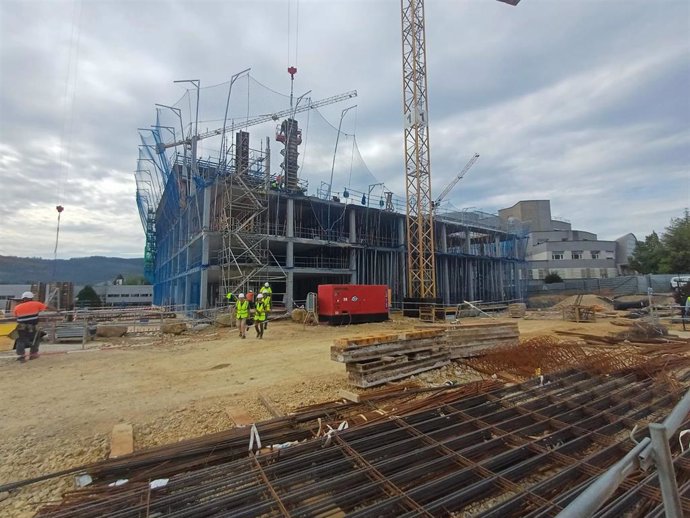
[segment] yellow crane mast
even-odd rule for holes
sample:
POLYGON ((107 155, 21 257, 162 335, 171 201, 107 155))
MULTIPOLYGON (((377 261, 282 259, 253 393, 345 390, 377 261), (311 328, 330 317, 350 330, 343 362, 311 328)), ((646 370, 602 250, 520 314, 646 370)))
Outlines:
MULTIPOLYGON (((434 204, 431 193, 431 169, 429 135, 426 55, 424 9, 424 0, 401 0, 403 91, 403 104, 405 147, 406 207, 407 267, 408 272, 406 294, 410 298, 435 299, 437 295, 436 282, 435 247, 433 220, 434 204)), ((497 0, 515 6, 521 0, 497 0)))
POLYGON ((405 149, 406 205, 406 221, 408 260, 407 296, 415 298, 436 298, 436 284, 433 215, 433 202, 431 194, 431 174, 429 132, 427 121, 428 109, 424 12, 424 0, 401 0, 402 30, 403 98, 403 111, 405 123, 405 149))

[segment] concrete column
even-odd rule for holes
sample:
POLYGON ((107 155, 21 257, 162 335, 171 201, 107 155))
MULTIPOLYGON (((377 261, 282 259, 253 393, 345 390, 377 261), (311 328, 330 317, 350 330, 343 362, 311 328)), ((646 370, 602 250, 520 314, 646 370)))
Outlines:
MULTIPOLYGON (((358 251, 354 248, 351 248, 349 252, 350 256, 349 258, 350 280, 350 284, 355 284, 358 282, 357 269, 357 255, 358 251)), ((356 218, 356 211, 353 206, 349 208, 349 244, 357 244, 356 218)))
POLYGON ((290 311, 294 305, 294 243, 290 240, 287 244, 286 257, 286 282, 285 305, 287 310, 290 311))
POLYGON ((440 252, 443 253, 447 253, 448 251, 447 240, 447 226, 446 224, 442 224, 440 230, 440 252))
POLYGON ((501 236, 497 235, 495 237, 495 257, 499 257, 501 256, 500 249, 500 241, 501 243, 500 237, 501 236))
POLYGON ((290 238, 294 238, 294 199, 290 198, 287 201, 286 227, 286 237, 290 238))
POLYGON ((398 220, 398 239, 400 252, 399 255, 400 266, 403 273, 401 277, 402 289, 402 296, 405 297, 408 295, 407 280, 408 282, 407 269, 407 253, 406 230, 406 221, 405 217, 400 217, 398 220))
POLYGON ((189 273, 184 276, 185 282, 185 295, 184 300, 185 310, 188 310, 188 308, 192 301, 191 300, 191 288, 192 284, 189 273))
MULTIPOLYGON (((441 297, 444 304, 446 305, 450 304, 450 289, 449 266, 449 258, 444 256, 439 259, 440 260, 442 276, 442 290, 441 297)), ((447 230, 447 224, 440 224, 440 241, 439 252, 446 255, 448 251, 447 230)))
POLYGON ((202 250, 200 284, 199 309, 205 309, 208 307, 208 273, 210 249, 210 242, 209 234, 210 226, 210 209, 211 187, 207 186, 203 191, 202 235, 202 240, 201 244, 202 250))
POLYGON ((286 237, 291 239, 287 242, 286 257, 286 282, 285 305, 287 310, 290 311, 294 305, 294 243, 292 240, 294 237, 294 199, 290 198, 287 200, 286 223, 286 237))
POLYGON ((465 253, 469 254, 471 249, 471 233, 470 231, 467 227, 465 230, 465 253))

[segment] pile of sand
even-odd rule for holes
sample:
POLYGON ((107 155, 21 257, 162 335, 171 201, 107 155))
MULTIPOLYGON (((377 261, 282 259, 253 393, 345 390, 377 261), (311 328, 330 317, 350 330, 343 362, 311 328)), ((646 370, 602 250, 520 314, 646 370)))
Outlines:
MULTIPOLYGON (((584 294, 579 305, 586 306, 599 306, 602 311, 613 311, 613 304, 607 299, 593 294, 584 294)), ((574 305, 576 303, 578 295, 574 295, 565 299, 554 306, 555 309, 562 309, 568 306, 574 305)))

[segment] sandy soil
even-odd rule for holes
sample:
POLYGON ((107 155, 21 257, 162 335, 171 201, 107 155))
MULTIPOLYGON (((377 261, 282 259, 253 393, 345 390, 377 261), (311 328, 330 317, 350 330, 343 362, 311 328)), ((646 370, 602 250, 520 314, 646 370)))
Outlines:
MULTIPOLYGON (((330 345, 334 338, 413 328, 419 321, 403 319, 383 323, 344 327, 305 327, 290 321, 272 322, 263 340, 255 339, 251 330, 246 340, 241 340, 235 330, 211 328, 195 334, 167 338, 141 337, 120 340, 118 346, 71 354, 44 355, 38 360, 20 364, 12 360, 0 360, 0 484, 55 471, 105 458, 108 454, 110 430, 117 422, 126 422, 134 425, 135 449, 213 432, 233 426, 225 410, 230 406, 241 406, 257 421, 271 416, 258 399, 259 393, 269 396, 281 410, 288 411, 300 406, 337 398, 338 390, 347 387, 344 365, 330 360, 330 345)), ((31 486, 0 497, 0 516, 31 516, 41 504, 58 499, 61 492, 73 485, 73 481, 66 477, 31 486)), ((607 320, 578 324, 557 319, 558 312, 538 312, 518 321, 522 338, 548 334, 558 329, 603 334, 622 330, 607 320)), ((446 369, 441 376, 464 380, 460 369, 446 369)))

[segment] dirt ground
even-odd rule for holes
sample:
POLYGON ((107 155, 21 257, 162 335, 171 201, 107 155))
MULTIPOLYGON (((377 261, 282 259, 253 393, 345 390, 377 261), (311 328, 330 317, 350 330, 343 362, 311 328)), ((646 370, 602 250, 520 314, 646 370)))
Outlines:
MULTIPOLYGON (((175 337, 146 336, 104 341, 103 347, 67 354, 45 354, 37 360, 21 364, 13 360, 0 360, 0 484, 61 470, 108 457, 111 427, 120 422, 133 424, 136 449, 218 431, 233 426, 225 409, 240 406, 256 421, 270 417, 269 411, 257 400, 260 393, 268 397, 284 412, 309 404, 336 399, 340 389, 348 388, 344 365, 330 360, 330 346, 334 338, 363 335, 394 329, 411 329, 420 322, 409 319, 397 319, 385 323, 338 327, 321 326, 305 327, 291 321, 271 322, 263 340, 256 339, 252 330, 243 341, 233 328, 212 328, 175 337)), ((30 486, 0 497, 0 516, 31 517, 41 505, 58 499, 61 492, 74 486, 72 478, 65 477, 30 486)), ((621 331, 607 319, 579 324, 560 320, 558 312, 529 312, 526 319, 498 319, 518 322, 522 339, 563 330, 600 334, 621 331)), ((446 378, 467 379, 461 370, 450 368, 440 374, 446 378)))

